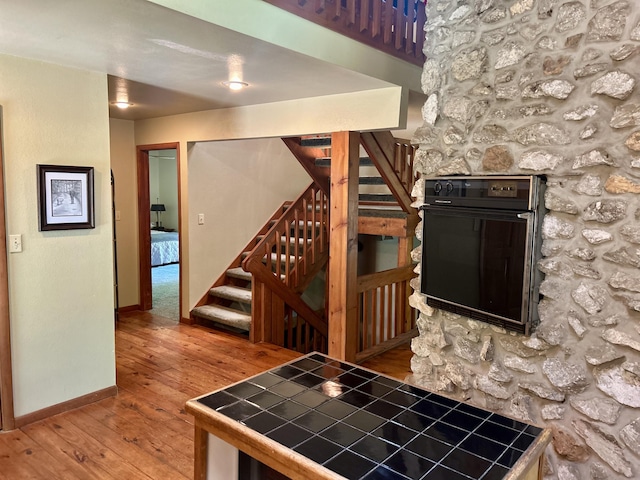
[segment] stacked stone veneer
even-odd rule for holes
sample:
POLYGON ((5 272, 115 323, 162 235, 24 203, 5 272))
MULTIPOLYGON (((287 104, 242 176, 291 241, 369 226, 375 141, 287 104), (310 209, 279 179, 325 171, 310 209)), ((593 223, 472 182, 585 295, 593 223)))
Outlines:
MULTIPOLYGON (((547 478, 572 479, 640 478, 640 85, 640 0, 428 0, 427 57, 421 82, 428 97, 423 109, 424 123, 413 138, 420 145, 415 164, 422 177, 461 174, 546 174, 549 180, 544 202, 549 211, 543 222, 543 257, 537 266, 545 273, 539 306, 541 324, 530 338, 428 307, 419 291, 419 278, 413 282, 412 305, 420 310, 419 336, 413 340, 412 382, 490 409, 555 429, 554 440, 548 451, 547 478)), ((424 185, 419 180, 413 193, 416 207, 422 203, 424 185)), ((414 260, 420 260, 420 247, 414 251, 414 260)))

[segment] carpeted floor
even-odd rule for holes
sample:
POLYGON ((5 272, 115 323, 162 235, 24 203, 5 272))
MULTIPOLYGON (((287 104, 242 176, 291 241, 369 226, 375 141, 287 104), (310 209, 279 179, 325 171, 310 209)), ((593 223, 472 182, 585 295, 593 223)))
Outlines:
POLYGON ((179 264, 173 264, 152 268, 152 308, 150 313, 178 321, 179 319, 179 264))

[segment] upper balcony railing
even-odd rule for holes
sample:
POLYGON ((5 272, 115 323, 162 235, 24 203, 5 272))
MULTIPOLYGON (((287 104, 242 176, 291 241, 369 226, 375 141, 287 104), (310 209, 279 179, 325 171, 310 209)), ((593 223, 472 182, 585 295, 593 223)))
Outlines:
POLYGON ((425 0, 263 0, 269 3, 315 23, 389 54, 421 67, 424 63, 423 47, 425 38, 424 27, 426 21, 425 0))

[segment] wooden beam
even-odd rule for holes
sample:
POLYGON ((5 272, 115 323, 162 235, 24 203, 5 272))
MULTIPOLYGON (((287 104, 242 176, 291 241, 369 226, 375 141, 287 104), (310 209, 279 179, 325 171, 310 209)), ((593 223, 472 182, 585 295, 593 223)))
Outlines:
POLYGON ((417 213, 404 218, 371 216, 359 216, 358 221, 358 231, 361 234, 376 235, 384 235, 398 237, 410 237, 414 235, 415 228, 419 220, 417 213))
POLYGON ((328 305, 329 337, 328 353, 331 357, 354 362, 357 348, 357 241, 359 158, 359 134, 355 132, 338 132, 332 134, 330 240, 328 305))

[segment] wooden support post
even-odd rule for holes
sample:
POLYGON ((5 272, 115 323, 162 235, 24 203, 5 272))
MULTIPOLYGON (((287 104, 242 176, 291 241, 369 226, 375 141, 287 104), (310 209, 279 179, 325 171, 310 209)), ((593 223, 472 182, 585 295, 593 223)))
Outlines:
MULTIPOLYGON (((408 332, 413 328, 413 312, 409 303, 409 295, 411 290, 408 286, 408 282, 400 289, 403 293, 400 298, 404 298, 403 315, 399 316, 399 320, 404 322, 402 330, 402 334, 408 332)), ((398 267, 400 267, 412 265, 411 252, 413 248, 413 236, 409 237, 398 237, 398 267)))
POLYGON ((412 264, 411 253, 413 249, 413 237, 398 237, 398 267, 406 266, 412 264))
POLYGON ((355 132, 338 132, 332 134, 331 183, 330 206, 331 204, 330 227, 328 310, 328 355, 346 361, 355 361, 357 345, 357 298, 357 249, 359 158, 359 134, 355 132))
POLYGON ((207 471, 208 433, 196 420, 195 426, 194 447, 194 480, 207 480, 207 471))

